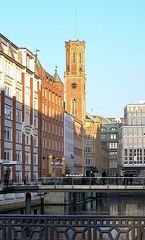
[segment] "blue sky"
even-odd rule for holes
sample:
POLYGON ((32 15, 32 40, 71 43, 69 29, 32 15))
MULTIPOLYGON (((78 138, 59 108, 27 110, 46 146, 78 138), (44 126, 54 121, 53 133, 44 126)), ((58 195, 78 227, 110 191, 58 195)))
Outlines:
POLYGON ((75 0, 71 1, 65 0, 29 0, 21 1, 17 0, 9 1, 1 1, 1 10, 0 19, 1 33, 9 39, 19 47, 26 47, 33 52, 39 48, 39 58, 44 68, 52 75, 57 64, 58 72, 63 82, 64 79, 65 63, 65 41, 78 39, 86 41, 86 63, 87 85, 87 111, 94 114, 99 114, 108 117, 118 117, 123 116, 123 111, 126 104, 136 102, 140 100, 145 100, 145 0, 75 0))

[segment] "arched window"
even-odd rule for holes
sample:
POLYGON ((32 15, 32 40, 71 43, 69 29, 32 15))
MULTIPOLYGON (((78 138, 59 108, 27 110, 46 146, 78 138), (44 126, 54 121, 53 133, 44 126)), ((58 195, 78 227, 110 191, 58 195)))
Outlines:
POLYGON ((73 52, 73 63, 77 62, 76 61, 76 54, 77 53, 73 52))
POLYGON ((79 56, 79 62, 82 63, 82 55, 80 51, 79 56))
POLYGON ((76 98, 73 98, 71 103, 71 107, 72 111, 71 111, 73 116, 77 116, 77 103, 78 105, 77 100, 76 98))

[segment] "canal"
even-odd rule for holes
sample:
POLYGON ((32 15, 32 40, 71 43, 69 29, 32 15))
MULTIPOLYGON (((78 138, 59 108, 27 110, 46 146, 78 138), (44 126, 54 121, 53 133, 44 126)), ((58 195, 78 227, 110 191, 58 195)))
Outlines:
MULTIPOLYGON (((92 201, 90 201, 83 203, 75 205, 72 204, 68 206, 60 205, 45 205, 44 208, 44 214, 53 215, 64 215, 68 214, 73 215, 79 214, 84 215, 88 214, 88 215, 92 214, 96 215, 121 215, 125 216, 132 215, 130 216, 141 215, 145 215, 145 195, 143 194, 123 194, 125 195, 117 194, 111 194, 107 193, 109 194, 103 194, 101 195, 97 198, 92 201)), ((32 214, 41 214, 41 206, 35 206, 33 207, 32 208, 32 214)), ((24 213, 24 209, 18 209, 18 210, 6 212, 7 213, 15 213, 19 214, 24 213)), ((1 211, 0 213, 5 213, 1 211)))

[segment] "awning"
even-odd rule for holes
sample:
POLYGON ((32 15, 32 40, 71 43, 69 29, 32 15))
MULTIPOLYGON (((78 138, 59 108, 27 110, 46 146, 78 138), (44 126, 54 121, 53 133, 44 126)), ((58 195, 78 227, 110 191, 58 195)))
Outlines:
POLYGON ((17 161, 8 160, 4 159, 0 159, 0 164, 4 165, 5 166, 10 166, 18 164, 17 163, 17 161))

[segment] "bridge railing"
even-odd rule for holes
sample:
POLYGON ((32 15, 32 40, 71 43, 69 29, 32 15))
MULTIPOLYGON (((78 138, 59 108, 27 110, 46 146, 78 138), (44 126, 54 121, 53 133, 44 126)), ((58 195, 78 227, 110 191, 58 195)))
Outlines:
POLYGON ((57 215, 53 216, 49 215, 8 215, 0 215, 0 240, 9 239, 7 240, 18 239, 29 240, 27 239, 35 240, 39 239, 44 240, 69 240, 71 239, 76 240, 80 239, 85 240, 85 239, 90 240, 114 240, 143 240, 145 236, 145 216, 105 216, 99 215, 95 216, 89 215, 81 216, 83 215, 62 215, 64 216, 57 215))
POLYGON ((46 177, 48 178, 43 178, 39 179, 40 184, 53 185, 140 185, 145 186, 145 178, 141 177, 102 177, 104 178, 100 177, 46 177))
MULTIPOLYGON (((124 186, 131 185, 137 185, 144 186, 145 188, 145 178, 141 177, 79 177, 75 176, 71 177, 46 177, 33 180, 34 179, 27 179, 27 181, 25 181, 25 183, 21 181, 15 181, 12 179, 9 180, 9 186, 18 185, 60 185, 91 185, 89 186, 96 185, 109 185, 107 186, 116 185, 126 185, 124 186)), ((4 182, 2 180, 0 184, 4 186, 4 182)))

